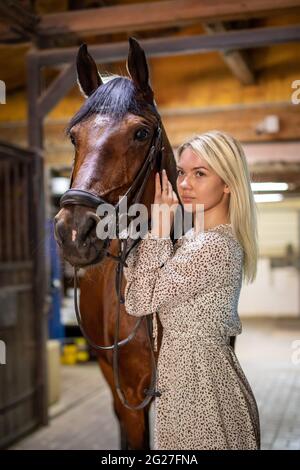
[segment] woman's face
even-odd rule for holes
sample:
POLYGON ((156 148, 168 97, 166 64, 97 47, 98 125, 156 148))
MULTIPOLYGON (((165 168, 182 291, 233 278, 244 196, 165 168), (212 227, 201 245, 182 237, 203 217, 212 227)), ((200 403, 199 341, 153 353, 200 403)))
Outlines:
POLYGON ((194 153, 192 149, 188 147, 182 152, 177 165, 177 188, 180 199, 185 208, 185 210, 195 212, 196 208, 196 204, 204 204, 204 211, 212 209, 216 206, 224 203, 228 203, 229 189, 222 179, 218 176, 206 162, 194 153))

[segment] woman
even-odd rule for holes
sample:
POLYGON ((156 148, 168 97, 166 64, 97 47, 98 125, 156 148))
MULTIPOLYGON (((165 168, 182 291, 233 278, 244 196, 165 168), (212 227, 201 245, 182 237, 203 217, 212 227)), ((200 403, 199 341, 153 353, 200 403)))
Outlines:
MULTIPOLYGON (((163 329, 163 336, 158 361, 158 390, 161 394, 155 401, 154 449, 260 449, 260 431, 258 410, 253 393, 229 342, 229 337, 239 335, 242 329, 237 309, 242 280, 252 281, 256 276, 257 250, 256 219, 255 207, 246 160, 240 144, 230 136, 216 130, 193 138, 182 145, 178 150, 177 187, 179 196, 186 210, 191 210, 195 221, 196 204, 204 204, 204 230, 198 231, 195 226, 173 245, 169 235, 173 220, 171 211, 169 224, 162 225, 157 211, 153 211, 151 229, 127 258, 125 298, 125 308, 130 315, 145 315, 158 313, 163 329)), ((158 173, 156 177, 155 208, 163 203, 169 206, 179 203, 164 171, 161 186, 158 173)), ((157 326, 154 322, 155 337, 157 326)))

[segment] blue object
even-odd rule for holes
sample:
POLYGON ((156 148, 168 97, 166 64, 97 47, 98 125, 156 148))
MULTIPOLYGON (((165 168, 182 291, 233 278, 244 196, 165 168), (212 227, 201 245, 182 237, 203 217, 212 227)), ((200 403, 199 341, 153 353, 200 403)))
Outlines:
POLYGON ((49 311, 48 327, 50 339, 63 339, 65 336, 65 328, 61 321, 61 302, 62 298, 61 291, 61 261, 57 244, 54 237, 54 224, 52 219, 47 221, 47 237, 50 254, 50 278, 51 288, 50 286, 51 303, 49 311))

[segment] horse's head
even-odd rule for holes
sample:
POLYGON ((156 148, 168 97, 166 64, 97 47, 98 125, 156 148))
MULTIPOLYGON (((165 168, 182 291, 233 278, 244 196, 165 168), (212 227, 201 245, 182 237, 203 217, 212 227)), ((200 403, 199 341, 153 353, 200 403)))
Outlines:
MULTIPOLYGON (((129 52, 127 62, 127 69, 130 77, 116 77, 105 83, 101 79, 94 61, 89 54, 85 45, 80 46, 77 58, 77 73, 79 86, 87 99, 82 107, 70 122, 68 133, 74 146, 75 155, 70 188, 86 192, 100 198, 109 204, 116 205, 133 183, 148 154, 160 121, 154 102, 152 90, 149 83, 149 73, 145 53, 136 40, 130 38, 129 52)), ((69 202, 65 200, 62 208, 55 218, 55 237, 63 251, 64 256, 72 265, 87 266, 100 262, 105 255, 106 241, 96 237, 96 225, 99 220, 95 212, 95 206, 86 199, 83 204, 81 198, 69 202)), ((163 130, 163 146, 161 167, 166 169, 168 176, 176 192, 175 163, 170 145, 163 130)), ((149 208, 154 196, 154 175, 158 168, 154 167, 149 176, 141 201, 149 208)))

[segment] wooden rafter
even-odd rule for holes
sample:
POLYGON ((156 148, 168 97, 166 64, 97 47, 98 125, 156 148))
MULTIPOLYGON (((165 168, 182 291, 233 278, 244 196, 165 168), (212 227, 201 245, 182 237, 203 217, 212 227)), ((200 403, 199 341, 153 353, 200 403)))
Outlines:
MULTIPOLYGON (((251 69, 246 51, 234 50, 228 49, 230 50, 225 50, 219 53, 235 77, 244 85, 251 85, 255 83, 255 78, 254 73, 251 69)), ((220 22, 216 23, 204 23, 203 26, 206 32, 210 34, 214 34, 217 32, 225 32, 228 30, 224 24, 220 22)))
POLYGON ((37 102, 39 116, 42 118, 55 106, 60 99, 62 99, 74 84, 76 75, 76 70, 75 63, 71 63, 73 64, 66 65, 56 78, 52 82, 47 89, 43 91, 41 95, 38 99, 38 104, 37 102))
POLYGON ((41 36, 51 36, 59 34, 74 34, 78 36, 88 33, 97 34, 107 34, 123 32, 132 32, 184 25, 199 22, 211 22, 238 19, 256 18, 276 14, 284 10, 289 11, 300 7, 300 0, 245 0, 241 1, 223 0, 204 0, 200 1, 190 0, 166 0, 168 1, 139 3, 101 8, 49 14, 43 16, 36 32, 41 36))
MULTIPOLYGON (((230 49, 246 49, 300 41, 300 25, 292 25, 288 26, 279 26, 264 28, 257 28, 219 33, 212 35, 199 35, 184 37, 160 38, 141 40, 140 42, 144 49, 148 57, 158 57, 176 55, 199 53, 230 49)), ((108 63, 123 60, 127 57, 128 51, 128 43, 127 42, 99 45, 93 45, 89 47, 89 50, 97 62, 108 63)), ((78 50, 77 46, 72 48, 50 49, 46 50, 34 51, 31 54, 35 56, 41 66, 51 66, 74 61, 78 50)))
MULTIPOLYGON (((27 9, 28 8, 23 7, 21 3, 15 0, 2 0, 0 3, 0 9, 1 19, 5 21, 6 25, 9 25, 11 32, 15 32, 21 37, 29 39, 34 37, 38 22, 40 21, 40 18, 32 12, 27 9)), ((8 38, 11 37, 11 33, 8 34, 8 38)))

